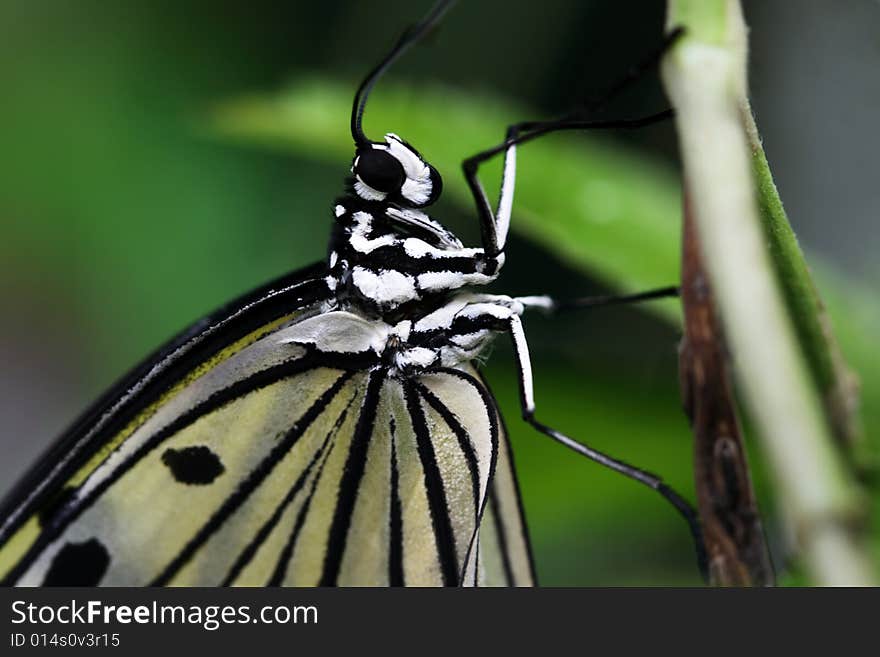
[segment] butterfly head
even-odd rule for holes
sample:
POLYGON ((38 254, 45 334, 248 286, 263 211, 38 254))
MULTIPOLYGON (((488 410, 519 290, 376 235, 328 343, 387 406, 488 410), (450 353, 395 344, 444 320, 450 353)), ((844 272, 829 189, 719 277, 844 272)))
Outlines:
POLYGON ((362 122, 367 101, 373 87, 391 65, 407 50, 435 27, 455 0, 438 0, 425 18, 405 30, 391 49, 366 76, 358 87, 353 100, 350 124, 351 132, 356 148, 356 152, 352 167, 354 178, 354 192, 365 200, 393 202, 410 209, 424 208, 436 201, 442 191, 442 182, 439 173, 419 155, 417 151, 395 134, 386 134, 383 142, 375 142, 368 138, 364 132, 362 122))
POLYGON ((354 189, 356 194, 365 200, 380 201, 392 201, 411 208, 423 208, 436 201, 442 190, 442 179, 436 169, 426 162, 416 150, 395 134, 385 134, 384 143, 368 142, 358 146, 351 170, 354 177, 354 189))

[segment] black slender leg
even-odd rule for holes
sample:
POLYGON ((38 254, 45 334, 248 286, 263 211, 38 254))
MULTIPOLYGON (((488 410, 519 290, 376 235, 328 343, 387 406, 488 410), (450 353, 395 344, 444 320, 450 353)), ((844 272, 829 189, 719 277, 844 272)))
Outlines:
POLYGON ((539 309, 549 313, 554 313, 580 309, 596 308, 642 302, 666 298, 674 298, 679 296, 681 290, 676 286, 669 286, 632 294, 616 295, 600 295, 567 299, 558 299, 545 295, 515 297, 527 309, 539 309))
POLYGON ((638 468, 573 439, 541 422, 535 418, 535 407, 531 366, 527 343, 521 321, 517 315, 509 319, 509 330, 513 343, 519 376, 520 400, 524 420, 536 429, 564 446, 593 461, 655 490, 674 507, 687 523, 694 542, 698 567, 704 579, 708 581, 708 560, 698 513, 682 496, 669 486, 658 476, 638 468))
POLYGON ((673 506, 686 521, 694 543, 698 567, 704 580, 708 581, 708 560, 698 513, 694 507, 672 488, 662 481, 660 477, 614 458, 566 436, 537 420, 532 412, 524 410, 523 415, 526 422, 539 431, 565 446, 603 466, 641 483, 656 491, 673 506))
POLYGON ((565 119, 540 122, 522 122, 509 127, 505 141, 466 159, 462 165, 465 177, 475 201, 484 249, 489 256, 494 257, 503 251, 509 225, 515 181, 515 147, 549 133, 568 130, 586 130, 637 129, 665 121, 674 116, 670 109, 656 114, 634 119, 603 121, 569 120, 565 119), (506 150, 503 178, 497 217, 492 208, 478 175, 479 165, 506 150))

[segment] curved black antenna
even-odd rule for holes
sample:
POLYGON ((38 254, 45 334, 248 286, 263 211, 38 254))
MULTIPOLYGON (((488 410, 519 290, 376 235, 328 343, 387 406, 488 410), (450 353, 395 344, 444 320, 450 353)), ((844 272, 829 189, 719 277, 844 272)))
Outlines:
POLYGON ((424 19, 406 29, 389 53, 376 67, 372 69, 360 85, 354 97, 351 118, 351 133, 356 145, 366 145, 370 141, 362 131, 362 119, 366 102, 372 87, 390 65, 394 63, 410 46, 416 42, 440 20, 455 0, 439 0, 424 19))

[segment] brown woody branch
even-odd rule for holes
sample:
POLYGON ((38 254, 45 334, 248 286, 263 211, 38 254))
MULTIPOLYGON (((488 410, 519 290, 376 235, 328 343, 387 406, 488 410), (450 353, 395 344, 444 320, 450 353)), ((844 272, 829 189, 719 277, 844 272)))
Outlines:
POLYGON ((695 443, 695 476, 698 507, 709 564, 710 584, 723 586, 768 586, 774 584, 774 575, 749 474, 749 470, 727 369, 726 351, 720 327, 716 319, 714 303, 702 260, 696 228, 686 195, 683 237, 681 293, 685 317, 685 331, 679 354, 680 380, 684 409, 691 422, 695 443))

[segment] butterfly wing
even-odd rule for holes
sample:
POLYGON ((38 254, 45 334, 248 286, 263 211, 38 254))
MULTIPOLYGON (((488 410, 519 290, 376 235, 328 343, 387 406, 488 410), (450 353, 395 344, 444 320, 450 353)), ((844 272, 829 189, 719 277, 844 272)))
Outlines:
POLYGON ((278 357, 278 344, 272 334, 260 339, 161 406, 88 476, 44 527, 36 551, 17 566, 14 583, 22 585, 406 585, 457 585, 475 537, 497 450, 497 424, 481 388, 454 373, 425 374, 415 379, 391 377, 384 368, 347 370, 329 367, 294 345, 287 358, 278 357), (265 363, 271 350, 274 364, 257 368, 258 375, 239 376, 242 361, 265 363))
POLYGON ((0 555, 5 583, 25 585, 376 585, 529 584, 528 548, 508 449, 493 398, 470 366, 409 376, 392 375, 375 361, 352 354, 328 355, 282 339, 283 330, 327 297, 317 280, 300 274, 257 291, 198 324, 140 367, 81 420, 54 451, 68 460, 50 464, 46 480, 31 480, 36 492, 13 502, 0 555), (483 520, 483 541, 476 538, 484 509, 491 527, 483 520))
POLYGON ((330 293, 323 278, 324 266, 319 264, 291 273, 234 301, 188 328, 136 367, 87 411, 37 463, 5 500, 0 511, 0 582, 13 583, 41 549, 53 527, 54 517, 69 506, 76 492, 102 463, 130 437, 132 432, 179 392, 256 340, 328 298, 330 293))

